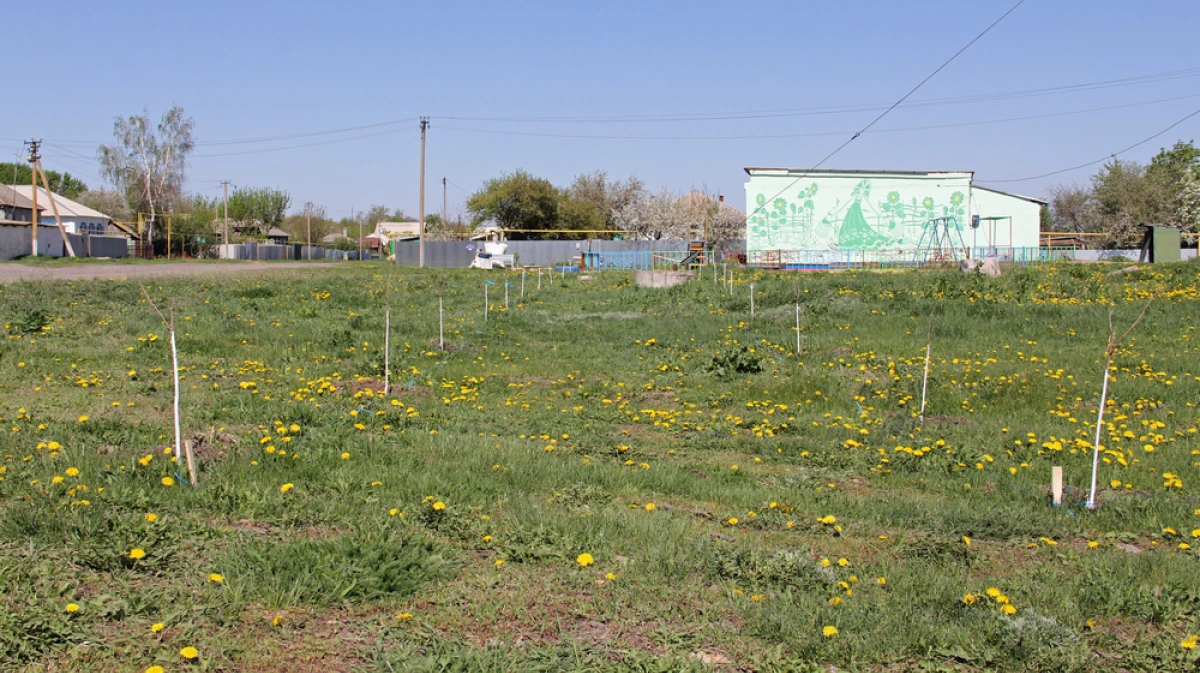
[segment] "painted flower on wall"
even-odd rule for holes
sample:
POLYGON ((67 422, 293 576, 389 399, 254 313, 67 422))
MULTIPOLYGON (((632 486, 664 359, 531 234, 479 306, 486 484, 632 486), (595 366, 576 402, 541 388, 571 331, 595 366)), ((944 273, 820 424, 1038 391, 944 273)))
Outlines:
POLYGON ((957 206, 962 204, 964 200, 964 196, 962 192, 954 192, 951 197, 951 203, 957 206))
POLYGON ((786 210, 787 206, 787 201, 783 198, 778 198, 774 200, 774 205, 775 209, 780 210, 786 210))
POLYGON ((897 191, 890 191, 887 196, 887 202, 891 204, 895 204, 899 202, 900 196, 897 191))
POLYGON ((922 202, 922 206, 927 209, 930 209, 934 207, 934 200, 930 197, 926 196, 922 202))

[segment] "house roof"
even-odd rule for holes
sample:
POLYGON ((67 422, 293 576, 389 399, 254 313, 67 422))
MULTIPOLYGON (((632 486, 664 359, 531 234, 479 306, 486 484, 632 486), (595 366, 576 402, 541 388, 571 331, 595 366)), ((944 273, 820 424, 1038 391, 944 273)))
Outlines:
MULTIPOLYGON (((54 193, 54 202, 58 209, 60 216, 68 218, 90 218, 108 220, 112 221, 111 217, 56 193, 54 193)), ((43 216, 52 215, 54 210, 50 207, 49 196, 44 188, 38 186, 38 199, 39 207, 43 212, 43 216)), ((12 188, 27 199, 32 199, 32 185, 18 185, 12 188)))
POLYGON ((277 227, 270 227, 267 232, 266 237, 281 237, 290 238, 290 234, 287 232, 277 227))
POLYGON ((929 176, 958 175, 973 176, 973 171, 911 171, 889 170, 849 169, 814 169, 779 167, 744 167, 746 173, 752 175, 756 173, 777 173, 811 175, 845 174, 858 175, 886 175, 909 176, 929 176))
MULTIPOLYGON (((32 209, 33 205, 31 200, 17 191, 6 185, 0 185, 0 204, 25 209, 32 209)), ((42 210, 41 204, 38 210, 42 210)))

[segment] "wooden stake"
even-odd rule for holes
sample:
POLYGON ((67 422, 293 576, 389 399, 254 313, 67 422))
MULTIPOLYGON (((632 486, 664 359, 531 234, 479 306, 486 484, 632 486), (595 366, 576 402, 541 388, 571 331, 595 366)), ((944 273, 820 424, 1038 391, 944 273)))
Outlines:
POLYGON ((189 483, 194 489, 197 485, 197 477, 195 460, 192 440, 184 440, 184 448, 189 476, 189 483))
POLYGON ((924 421, 924 412, 926 407, 928 375, 930 367, 931 345, 931 336, 932 324, 934 313, 931 312, 928 325, 927 336, 927 347, 925 357, 925 364, 922 391, 921 407, 919 413, 919 420, 924 421))
POLYGON ((755 316, 755 307, 754 288, 754 284, 752 281, 749 286, 750 290, 750 316, 752 320, 755 316))
POLYGON ((439 350, 444 351, 444 329, 443 306, 443 298, 441 294, 439 294, 439 350))
POLYGON ((1054 507, 1062 505, 1063 491, 1063 468, 1060 466, 1052 466, 1052 499, 1054 507))
POLYGON ((796 334, 796 352, 798 356, 800 352, 800 343, 801 339, 800 334, 800 306, 798 301, 795 306, 796 334))

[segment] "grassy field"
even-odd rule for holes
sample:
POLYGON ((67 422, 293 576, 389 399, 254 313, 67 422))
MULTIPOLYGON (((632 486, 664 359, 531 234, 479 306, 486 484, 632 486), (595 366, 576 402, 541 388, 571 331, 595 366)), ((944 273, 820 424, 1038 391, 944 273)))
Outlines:
POLYGON ((1200 627, 1200 439, 1200 263, 1113 274, 1110 267, 1066 264, 1007 272, 1000 280, 952 272, 790 274, 736 270, 732 295, 710 278, 666 290, 639 289, 624 272, 544 281, 495 273, 393 270, 374 262, 255 276, 174 278, 148 283, 149 296, 176 312, 183 432, 198 446, 198 487, 173 460, 171 359, 168 333, 135 282, 17 283, 0 288, 5 335, 0 348, 0 669, 23 671, 640 671, 733 670, 749 671, 1196 670, 1200 627), (1085 509, 1110 312, 1123 332, 1153 295, 1155 303, 1114 358, 1100 468, 1099 508, 1085 509), (927 418, 918 419, 930 312, 934 312, 927 418), (391 391, 384 390, 384 313, 391 296, 391 391), (1068 489, 1062 507, 1050 506, 1050 471, 1063 465, 1068 489), (445 304, 446 351, 438 350, 438 294, 445 304), (484 278, 493 280, 488 320, 483 311, 484 278))

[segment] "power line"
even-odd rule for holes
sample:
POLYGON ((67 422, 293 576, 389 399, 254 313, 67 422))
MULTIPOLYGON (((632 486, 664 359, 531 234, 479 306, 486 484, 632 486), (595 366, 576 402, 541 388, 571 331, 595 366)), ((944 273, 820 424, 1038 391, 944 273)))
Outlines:
MULTIPOLYGON (((734 140, 777 139, 840 136, 853 132, 849 131, 837 131, 782 134, 716 135, 697 135, 675 136, 546 133, 529 131, 512 131, 441 126, 446 130, 475 133, 537 137, 581 139, 662 140, 734 140)), ((1187 95, 1132 103, 1050 113, 965 122, 958 122, 918 126, 875 129, 869 133, 891 133, 986 125, 1060 117, 1128 108, 1195 98, 1200 94, 1187 95)))
POLYGON ((392 129, 380 132, 338 139, 273 148, 222 153, 192 155, 196 158, 205 158, 235 156, 266 153, 324 145, 333 144, 397 133, 416 127, 405 127, 398 129, 392 129))
POLYGON ((1008 183, 1019 182, 1043 178, 1084 168, 1109 160, 1155 139, 1161 136, 1195 116, 1200 115, 1200 109, 1197 109, 1164 129, 1132 145, 1097 160, 1074 166, 1034 176, 1014 179, 988 180, 981 180, 981 182, 994 183, 1008 183))
MULTIPOLYGON (((864 104, 805 108, 794 108, 723 112, 685 113, 666 113, 659 115, 635 115, 604 117, 509 117, 438 116, 439 119, 458 121, 478 121, 512 123, 639 123, 744 120, 799 116, 848 114, 884 110, 894 107, 883 104, 864 104)), ((1200 76, 1200 67, 1196 67, 1106 80, 1030 89, 906 101, 898 107, 923 107, 990 102, 1001 100, 1052 95, 1163 82, 1200 76)), ((340 128, 271 136, 257 136, 196 142, 196 147, 214 147, 232 145, 262 143, 344 133, 418 121, 418 116, 340 128)), ((54 144, 60 148, 64 145, 96 146, 105 142, 58 139, 54 144)), ((23 142, 21 138, 0 138, 0 141, 23 142)))
MULTIPOLYGON (((668 113, 661 115, 640 115, 605 117, 493 117, 441 116, 437 118, 454 121, 474 121, 508 123, 646 123, 669 122, 744 120, 819 115, 834 115, 888 110, 889 104, 865 104, 803 108, 745 111, 740 112, 668 113)), ((1200 77, 1200 67, 1182 70, 1134 76, 1117 79, 1041 88, 909 101, 900 107, 923 107, 990 102, 1002 100, 1069 93, 1174 80, 1184 78, 1200 77)))
POLYGON ((914 93, 974 44, 1023 4, 1026 0, 1018 0, 1015 4, 991 24, 955 53, 902 97, 876 117, 868 124, 832 151, 811 168, 802 173, 776 194, 748 214, 747 219, 763 209, 766 203, 772 202, 822 165, 854 141, 907 99, 914 93))

